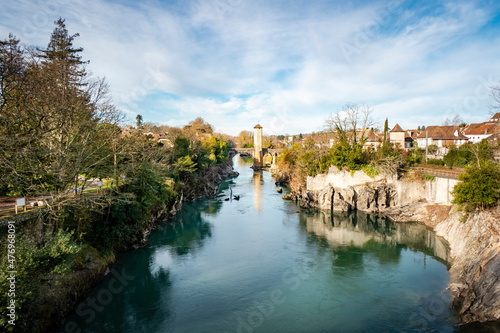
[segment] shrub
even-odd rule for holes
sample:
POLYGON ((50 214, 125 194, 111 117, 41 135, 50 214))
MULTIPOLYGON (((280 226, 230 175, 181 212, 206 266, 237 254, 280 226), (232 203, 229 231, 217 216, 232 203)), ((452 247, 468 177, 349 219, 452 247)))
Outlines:
POLYGON ((468 149, 468 145, 464 145, 458 148, 454 147, 450 148, 447 154, 443 158, 443 162, 447 165, 451 167, 455 166, 458 167, 463 167, 467 165, 474 160, 474 154, 468 149))
POLYGON ((367 159, 365 154, 364 154, 360 145, 351 145, 346 141, 338 142, 332 147, 331 152, 332 159, 332 164, 336 166, 339 170, 345 167, 351 170, 359 170, 363 165, 367 163, 367 159))
POLYGON ((495 162, 489 161, 483 161, 479 167, 475 167, 470 166, 466 168, 464 173, 460 174, 458 179, 463 181, 456 185, 453 190, 454 200, 452 202, 466 207, 467 212, 477 208, 483 209, 497 205, 500 197, 500 167, 495 162))
POLYGON ((436 154, 438 150, 438 146, 433 144, 427 147, 427 150, 429 154, 436 154))
POLYGON ((380 172, 380 171, 379 167, 372 163, 362 166, 361 170, 370 177, 372 178, 379 174, 380 172))
POLYGON ((427 174, 423 175, 422 179, 426 181, 433 181, 435 180, 435 176, 430 174, 427 174))
MULTIPOLYGON (((17 316, 16 327, 29 327, 31 318, 30 316, 34 300, 39 296, 40 290, 40 285, 46 285, 51 282, 56 287, 59 279, 53 279, 52 276, 64 277, 65 273, 70 272, 76 258, 82 247, 75 242, 72 233, 59 229, 56 233, 46 232, 40 244, 37 244, 32 238, 18 234, 16 244, 16 303, 17 316)), ((0 271, 0 300, 1 304, 7 304, 8 300, 6 291, 9 290, 9 282, 7 278, 10 274, 5 270, 0 271)), ((0 330, 7 332, 15 328, 7 323, 8 318, 6 306, 0 307, 0 330)), ((2 266, 6 267, 7 256, 2 256, 2 266)), ((6 241, 0 248, 2 254, 6 252, 6 241)))
POLYGON ((444 166, 444 164, 445 164, 443 160, 435 159, 428 159, 427 162, 427 164, 433 165, 444 166))
POLYGON ((424 159, 423 153, 421 149, 415 149, 410 151, 409 151, 406 158, 406 163, 410 165, 418 164, 422 163, 422 162, 424 159))

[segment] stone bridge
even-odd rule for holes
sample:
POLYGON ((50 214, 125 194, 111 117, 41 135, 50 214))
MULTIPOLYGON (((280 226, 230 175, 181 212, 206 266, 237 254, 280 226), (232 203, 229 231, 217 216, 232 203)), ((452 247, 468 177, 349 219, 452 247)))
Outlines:
POLYGON ((254 148, 232 148, 229 152, 238 153, 244 155, 248 155, 253 157, 254 164, 253 165, 254 169, 264 168, 270 166, 272 166, 276 163, 278 154, 284 149, 278 149, 262 148, 262 128, 258 123, 254 128, 254 148))

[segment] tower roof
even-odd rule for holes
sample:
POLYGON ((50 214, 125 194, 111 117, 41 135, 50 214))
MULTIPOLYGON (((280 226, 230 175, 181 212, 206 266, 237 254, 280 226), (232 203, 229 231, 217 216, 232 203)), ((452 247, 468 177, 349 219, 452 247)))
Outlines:
POLYGON ((396 124, 392 130, 389 132, 404 132, 404 131, 400 126, 399 124, 396 124))
POLYGON ((253 128, 261 128, 263 127, 259 124, 258 124, 253 128))

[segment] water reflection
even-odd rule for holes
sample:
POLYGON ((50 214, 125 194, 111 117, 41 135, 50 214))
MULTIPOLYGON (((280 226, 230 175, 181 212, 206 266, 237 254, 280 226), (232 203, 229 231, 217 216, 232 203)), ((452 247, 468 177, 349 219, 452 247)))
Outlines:
POLYGON ((202 212, 210 214, 217 214, 221 207, 221 203, 215 200, 204 201, 201 211, 199 208, 200 202, 185 203, 183 208, 175 217, 173 223, 165 224, 158 227, 158 232, 151 235, 150 240, 151 244, 156 244, 156 246, 169 246, 173 254, 181 256, 200 249, 206 238, 212 237, 212 225, 203 218, 202 212))
POLYGON ((402 248, 408 247, 434 257, 447 264, 450 260, 448 247, 445 241, 423 225, 416 223, 395 223, 383 217, 362 212, 351 212, 305 211, 300 213, 300 221, 308 233, 314 234, 326 240, 330 247, 334 248, 341 263, 343 252, 349 253, 350 259, 345 261, 352 265, 359 261, 354 258, 357 254, 351 252, 350 247, 372 252, 376 255, 380 254, 379 262, 397 262, 400 257, 400 252, 402 248))
POLYGON ((200 208, 201 212, 202 212, 208 215, 213 216, 217 215, 221 208, 223 203, 222 200, 218 199, 214 199, 207 201, 206 204, 201 207, 200 208))
POLYGON ((254 186, 254 207, 256 211, 260 212, 262 209, 263 184, 263 177, 262 172, 264 171, 256 171, 258 170, 254 171, 252 182, 254 186))

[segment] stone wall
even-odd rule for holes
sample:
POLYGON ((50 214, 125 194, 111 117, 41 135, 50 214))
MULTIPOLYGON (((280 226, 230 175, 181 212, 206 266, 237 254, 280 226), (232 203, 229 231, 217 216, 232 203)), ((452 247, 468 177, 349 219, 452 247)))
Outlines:
POLYGON ((431 181, 417 181, 399 180, 394 176, 383 176, 379 175, 371 178, 362 171, 357 171, 352 174, 346 170, 338 171, 336 167, 331 167, 328 173, 307 178, 306 192, 300 194, 296 194, 296 198, 303 207, 314 207, 324 209, 331 209, 343 211, 355 209, 365 211, 383 211, 389 208, 398 207, 421 202, 446 205, 450 205, 453 198, 451 192, 459 180, 436 177, 431 181))
POLYGON ((353 186, 362 185, 368 183, 380 181, 387 181, 388 177, 379 175, 372 178, 367 175, 362 171, 359 170, 354 172, 352 176, 349 171, 343 170, 339 171, 335 166, 331 166, 327 174, 320 174, 314 177, 307 177, 307 191, 317 191, 322 190, 326 187, 330 186, 342 188, 346 188, 349 186, 353 186))

